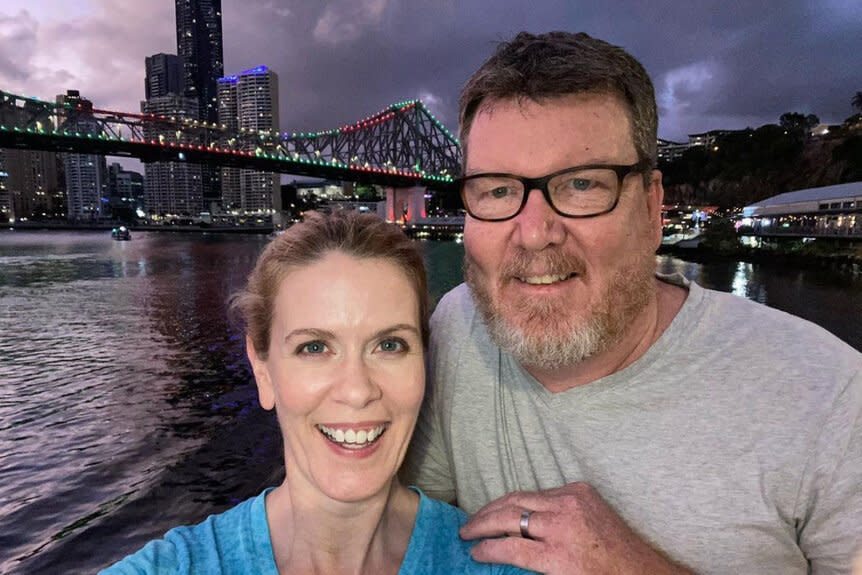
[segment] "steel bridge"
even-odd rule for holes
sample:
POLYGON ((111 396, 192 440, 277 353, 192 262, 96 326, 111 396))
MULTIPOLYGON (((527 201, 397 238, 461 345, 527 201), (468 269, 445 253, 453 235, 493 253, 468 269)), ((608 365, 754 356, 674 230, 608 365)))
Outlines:
POLYGON ((429 111, 419 99, 394 104, 360 121, 332 130, 302 133, 280 133, 275 131, 229 130, 223 125, 184 118, 101 110, 85 104, 59 104, 0 91, 0 148, 11 148, 132 157, 147 162, 163 161, 200 163, 212 166, 234 167, 398 187, 424 186, 437 187, 449 184, 460 169, 460 148, 457 140, 429 111))

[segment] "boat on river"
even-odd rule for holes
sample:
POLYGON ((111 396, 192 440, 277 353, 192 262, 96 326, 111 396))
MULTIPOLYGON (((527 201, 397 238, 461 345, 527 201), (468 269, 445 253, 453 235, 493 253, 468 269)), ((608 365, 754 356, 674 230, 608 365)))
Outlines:
POLYGON ((131 235, 129 229, 125 226, 120 226, 112 229, 111 235, 114 240, 123 241, 131 240, 131 235))

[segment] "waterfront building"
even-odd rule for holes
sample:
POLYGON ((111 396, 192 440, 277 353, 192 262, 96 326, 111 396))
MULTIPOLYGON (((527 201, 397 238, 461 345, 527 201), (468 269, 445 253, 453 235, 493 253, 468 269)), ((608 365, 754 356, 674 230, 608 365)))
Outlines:
MULTIPOLYGON (((66 218, 73 221, 91 221, 101 217, 103 204, 107 202, 107 166, 105 157, 100 155, 66 153, 62 155, 65 172, 66 206, 66 218)), ((67 93, 56 96, 56 102, 61 108, 58 112, 58 128, 86 134, 98 134, 100 129, 92 114, 93 106, 92 102, 82 97, 78 90, 67 90, 67 93)))
POLYGON ((833 237, 862 238, 862 181, 830 186, 800 190, 779 194, 744 207, 742 213, 742 218, 738 223, 741 232, 762 236, 833 237))
POLYGON ((353 197, 353 186, 352 182, 345 182, 330 180, 322 180, 318 181, 293 181, 291 185, 295 188, 297 197, 306 200, 311 199, 320 202, 345 199, 353 197))
MULTIPOLYGON (((277 133, 279 128, 278 75, 265 66, 258 66, 235 75, 219 78, 219 123, 228 127, 229 132, 243 131, 277 133)), ((222 182, 222 206, 226 212, 245 214, 260 214, 280 212, 280 174, 244 169, 235 170, 227 169, 224 174, 227 180, 222 182)), ((249 148, 244 150, 253 152, 257 148, 249 148)))
MULTIPOLYGON (((203 208, 202 177, 201 165, 181 162, 153 162, 145 165, 144 191, 144 202, 147 212, 153 220, 169 220, 177 218, 199 218, 203 208)), ((142 113, 153 114, 177 118, 197 118, 199 111, 195 100, 175 94, 150 99, 141 103, 142 113)), ((145 133, 146 139, 157 139, 180 143, 188 143, 181 131, 158 132, 155 128, 148 128, 145 133)))
POLYGON ((177 55, 160 53, 145 58, 145 67, 146 71, 145 82, 145 98, 148 100, 152 98, 161 97, 170 94, 183 95, 183 89, 180 60, 177 55))

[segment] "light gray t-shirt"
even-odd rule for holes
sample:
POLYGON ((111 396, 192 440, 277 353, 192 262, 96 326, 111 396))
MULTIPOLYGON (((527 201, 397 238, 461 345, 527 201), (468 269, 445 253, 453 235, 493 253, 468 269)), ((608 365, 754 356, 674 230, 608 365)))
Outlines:
POLYGON ((678 276, 661 279, 689 287, 689 294, 677 317, 644 356, 623 370, 589 384, 552 394, 491 341, 465 284, 444 296, 432 318, 429 391, 405 471, 408 479, 434 497, 456 502, 471 514, 490 501, 512 491, 549 489, 578 481, 590 483, 636 532, 670 557, 701 574, 849 574, 853 551, 862 543, 862 355, 826 331, 806 321, 737 296, 705 289, 678 276))

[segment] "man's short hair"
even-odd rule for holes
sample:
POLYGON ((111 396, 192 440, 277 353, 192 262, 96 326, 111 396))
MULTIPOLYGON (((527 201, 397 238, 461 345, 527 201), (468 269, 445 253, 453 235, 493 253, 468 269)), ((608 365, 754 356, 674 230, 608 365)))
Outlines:
POLYGON ((648 159, 654 167, 657 157, 657 112, 653 85, 643 66, 623 49, 583 33, 574 34, 556 31, 538 35, 521 32, 510 42, 502 43, 495 52, 468 80, 461 93, 459 116, 459 135, 462 148, 462 160, 466 166, 467 140, 473 119, 483 103, 490 100, 527 99, 540 103, 544 100, 574 94, 607 94, 619 96, 627 106, 632 127, 634 144, 640 160, 648 159))

